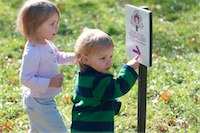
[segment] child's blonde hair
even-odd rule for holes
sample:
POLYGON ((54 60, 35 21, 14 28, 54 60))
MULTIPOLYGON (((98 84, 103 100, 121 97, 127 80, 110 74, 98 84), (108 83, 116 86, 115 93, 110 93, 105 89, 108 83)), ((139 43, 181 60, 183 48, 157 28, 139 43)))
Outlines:
POLYGON ((58 8, 51 2, 47 0, 27 0, 23 5, 20 10, 17 17, 17 28, 20 33, 26 37, 30 39, 30 36, 35 42, 37 39, 37 34, 36 34, 38 27, 44 23, 52 14, 57 13, 60 19, 60 12, 58 8))
POLYGON ((82 55, 84 55, 88 56, 88 55, 96 53, 101 52, 101 51, 111 47, 114 47, 114 44, 112 39, 109 35, 102 31, 98 29, 92 29, 84 28, 83 31, 76 42, 75 47, 75 53, 77 62, 80 68, 80 70, 84 71, 87 70, 87 66, 82 62, 82 55))

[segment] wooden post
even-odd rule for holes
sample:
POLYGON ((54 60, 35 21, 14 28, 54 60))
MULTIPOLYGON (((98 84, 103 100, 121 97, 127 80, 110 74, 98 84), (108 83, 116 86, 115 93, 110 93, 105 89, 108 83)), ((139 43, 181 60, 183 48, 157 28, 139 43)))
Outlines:
POLYGON ((138 131, 139 133, 143 133, 145 132, 146 124, 146 96, 147 80, 147 67, 141 64, 139 66, 139 70, 138 85, 138 131))

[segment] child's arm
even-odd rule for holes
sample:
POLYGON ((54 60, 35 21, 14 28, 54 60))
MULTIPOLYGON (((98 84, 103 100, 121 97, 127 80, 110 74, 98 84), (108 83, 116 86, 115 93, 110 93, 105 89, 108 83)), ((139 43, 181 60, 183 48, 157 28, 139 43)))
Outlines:
POLYGON ((73 52, 63 52, 59 51, 57 47, 53 44, 54 43, 50 41, 51 45, 55 48, 54 49, 56 56, 58 64, 64 64, 75 65, 76 64, 75 53, 73 52))
POLYGON ((32 49, 34 48, 27 47, 29 48, 26 48, 23 57, 22 64, 20 72, 20 80, 21 84, 22 84, 27 87, 34 90, 35 91, 42 92, 46 92, 48 88, 50 81, 50 79, 49 78, 41 77, 36 75, 38 67, 39 67, 40 59, 40 54, 36 48, 32 49))
POLYGON ((94 91, 93 95, 99 99, 105 100, 114 99, 120 97, 124 95, 132 88, 136 81, 138 76, 136 72, 133 68, 134 67, 138 68, 137 67, 137 61, 135 61, 135 58, 128 63, 130 65, 127 65, 127 64, 123 66, 118 75, 118 76, 117 80, 110 76, 108 79, 108 77, 100 79, 98 79, 98 86, 94 91))
POLYGON ((59 64, 68 64, 75 65, 76 63, 75 57, 75 53, 73 52, 59 52, 58 50, 57 55, 57 60, 59 64))
POLYGON ((117 80, 114 80, 114 86, 115 90, 114 91, 114 95, 112 95, 116 98, 124 95, 132 88, 135 83, 137 79, 137 75, 138 76, 135 70, 133 69, 137 69, 139 65, 138 60, 137 62, 137 58, 141 55, 138 55, 136 56, 131 60, 124 65, 119 74, 117 80))

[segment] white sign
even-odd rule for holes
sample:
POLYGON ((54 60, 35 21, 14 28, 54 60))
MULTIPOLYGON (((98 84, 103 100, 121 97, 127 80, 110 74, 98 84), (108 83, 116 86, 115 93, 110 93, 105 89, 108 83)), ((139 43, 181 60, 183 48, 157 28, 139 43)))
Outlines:
POLYGON ((131 5, 130 6, 129 4, 125 6, 126 14, 126 55, 131 58, 135 57, 136 55, 140 54, 138 61, 139 63, 144 65, 144 66, 148 67, 152 65, 152 37, 151 39, 152 33, 152 15, 151 11, 144 9, 131 5))

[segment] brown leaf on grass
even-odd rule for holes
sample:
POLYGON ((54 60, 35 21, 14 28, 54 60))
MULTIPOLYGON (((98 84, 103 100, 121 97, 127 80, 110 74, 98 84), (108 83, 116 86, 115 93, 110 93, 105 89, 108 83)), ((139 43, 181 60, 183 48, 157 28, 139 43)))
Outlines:
POLYGON ((0 125, 0 131, 2 131, 3 133, 4 130, 7 131, 13 130, 13 123, 11 122, 7 123, 2 124, 4 125, 0 125))
POLYGON ((181 124, 183 125, 182 126, 185 128, 189 128, 189 124, 185 122, 181 124))
POLYGON ((64 102, 69 103, 67 104, 71 103, 71 101, 70 97, 64 97, 64 102))
POLYGON ((166 132, 167 130, 167 128, 166 127, 162 125, 158 125, 157 127, 157 131, 158 130, 161 132, 166 132))
POLYGON ((186 122, 186 118, 180 118, 176 120, 177 125, 179 125, 181 127, 185 128, 189 128, 189 125, 187 120, 186 122))
POLYGON ((162 100, 167 101, 169 101, 169 97, 168 93, 164 92, 163 94, 162 92, 162 100))
POLYGON ((8 79, 9 84, 13 84, 17 82, 16 79, 15 79, 11 77, 9 78, 8 79))
POLYGON ((171 126, 175 125, 177 123, 173 120, 171 119, 169 120, 168 121, 168 125, 171 126))

